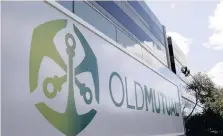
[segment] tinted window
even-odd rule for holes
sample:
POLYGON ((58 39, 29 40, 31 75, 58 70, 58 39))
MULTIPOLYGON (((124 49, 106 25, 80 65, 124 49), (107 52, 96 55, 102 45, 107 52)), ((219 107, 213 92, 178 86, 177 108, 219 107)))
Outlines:
POLYGON ((129 1, 129 3, 134 9, 146 22, 150 27, 150 30, 153 34, 158 39, 164 44, 164 40, 163 29, 161 26, 161 30, 158 26, 154 21, 156 19, 151 19, 155 17, 152 12, 153 11, 151 11, 147 13, 146 12, 137 1, 129 1), (151 14, 148 14, 149 13, 151 14))
POLYGON ((141 42, 148 41, 152 41, 152 40, 145 32, 145 31, 140 28, 126 13, 118 6, 112 1, 97 1, 97 3, 101 6, 112 16, 118 21, 130 32, 138 38, 141 42))
POLYGON ((117 42, 125 48, 127 49, 127 51, 133 54, 139 58, 140 59, 142 59, 142 51, 141 47, 142 49, 141 45, 135 43, 137 42, 134 41, 128 36, 123 32, 118 29, 117 30, 117 42))
POLYGON ((145 49, 143 48, 142 47, 143 59, 145 62, 146 63, 150 66, 157 71, 159 71, 161 73, 165 73, 165 72, 167 68, 164 64, 163 64, 156 58, 150 53, 145 49))
POLYGON ((117 42, 122 45, 124 45, 124 47, 130 46, 134 46, 135 44, 135 42, 128 36, 124 33, 118 29, 117 30, 117 42))
POLYGON ((149 51, 156 55, 158 59, 164 63, 166 65, 168 65, 167 62, 166 54, 165 51, 161 50, 161 48, 156 44, 154 42, 144 41, 144 44, 143 44, 146 49, 147 51, 148 49, 147 53, 149 51))
POLYGON ((57 2, 72 12, 73 12, 73 1, 57 1, 57 2))
POLYGON ((95 27, 96 29, 100 31, 106 35, 110 38, 116 41, 116 37, 115 26, 112 24, 100 14, 91 7, 86 3, 81 1, 75 1, 74 11, 75 14, 87 22, 91 25, 95 27))

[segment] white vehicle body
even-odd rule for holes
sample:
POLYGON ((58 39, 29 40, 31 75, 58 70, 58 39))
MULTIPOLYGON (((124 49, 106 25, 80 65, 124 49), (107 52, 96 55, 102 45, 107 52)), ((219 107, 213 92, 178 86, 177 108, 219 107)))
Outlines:
POLYGON ((180 104, 181 99, 177 85, 170 81, 153 70, 142 61, 132 55, 119 45, 75 15, 68 12, 55 2, 2 2, 2 54, 1 58, 2 62, 2 135, 5 136, 59 136, 63 135, 70 136, 135 136, 175 136, 184 134, 184 127, 180 104))

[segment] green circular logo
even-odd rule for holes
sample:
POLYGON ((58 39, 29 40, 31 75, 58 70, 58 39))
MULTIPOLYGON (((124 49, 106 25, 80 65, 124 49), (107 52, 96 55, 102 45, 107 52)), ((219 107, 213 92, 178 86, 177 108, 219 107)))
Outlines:
POLYGON ((60 45, 66 47, 66 53, 69 62, 65 63, 54 44, 53 39, 58 32, 63 29, 67 26, 67 20, 60 19, 62 20, 55 20, 44 23, 35 28, 33 32, 32 39, 30 54, 29 73, 30 93, 34 92, 38 85, 38 81, 40 66, 42 61, 44 57, 48 57, 52 60, 64 70, 66 74, 62 76, 54 75, 53 77, 49 77, 45 78, 43 84, 38 86, 42 86, 42 90, 45 96, 49 99, 54 99, 57 95, 57 93, 62 93, 62 86, 64 83, 68 83, 68 93, 66 109, 63 113, 58 112, 47 106, 44 102, 40 102, 35 104, 36 107, 43 116, 58 130, 63 133, 67 136, 74 136, 81 132, 92 120, 95 116, 97 112, 95 109, 92 109, 87 113, 80 115, 77 112, 75 103, 74 92, 74 82, 80 91, 80 94, 83 98, 86 104, 91 104, 94 97, 96 100, 99 104, 99 81, 97 61, 96 57, 93 52, 84 36, 82 34, 77 27, 73 23, 73 30, 80 42, 85 54, 83 61, 76 67, 73 66, 73 60, 75 56, 75 52, 76 44, 74 36, 68 32, 65 36, 65 45, 60 45), (92 76, 95 90, 95 96, 93 96, 92 90, 90 88, 86 87, 85 83, 81 83, 75 76, 84 72, 90 72, 92 76), (50 83, 53 87, 53 91, 49 91, 47 87, 50 83), (72 45, 67 41, 72 40, 72 45), (87 93, 89 97, 87 97, 87 93))

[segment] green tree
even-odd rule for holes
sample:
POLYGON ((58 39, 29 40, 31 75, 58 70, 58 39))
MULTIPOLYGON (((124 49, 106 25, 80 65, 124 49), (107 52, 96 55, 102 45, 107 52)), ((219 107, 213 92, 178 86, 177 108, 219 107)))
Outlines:
POLYGON ((193 136, 197 135, 206 136, 222 136, 223 134, 223 88, 220 87, 215 84, 207 74, 199 73, 193 76, 194 80, 190 81, 187 86, 187 90, 193 94, 195 96, 196 100, 194 107, 192 109, 191 113, 186 117, 185 118, 185 124, 187 136, 193 136), (202 104, 203 108, 203 112, 201 113, 191 114, 195 111, 194 110, 199 102, 202 104))
POLYGON ((188 92, 191 92, 195 97, 195 104, 191 112, 187 117, 188 119, 191 116, 194 111, 196 107, 199 102, 203 105, 207 105, 206 104, 208 100, 208 98, 212 98, 212 92, 217 90, 216 89, 215 84, 213 82, 207 74, 199 73, 193 76, 193 80, 188 83, 186 89, 187 87, 188 92))
POLYGON ((211 97, 206 97, 204 105, 206 109, 208 108, 212 110, 216 113, 223 117, 223 88, 217 87, 219 88, 217 88, 212 92, 211 93, 211 97))

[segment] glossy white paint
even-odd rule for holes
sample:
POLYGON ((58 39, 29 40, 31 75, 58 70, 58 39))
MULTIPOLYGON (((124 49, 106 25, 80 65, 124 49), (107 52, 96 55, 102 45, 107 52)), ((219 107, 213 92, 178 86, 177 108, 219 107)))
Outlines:
MULTIPOLYGON (((30 94, 29 73, 30 49, 34 28, 42 24, 52 20, 63 19, 67 20, 67 26, 56 34, 53 40, 56 48, 66 64, 68 66, 68 58, 66 53, 65 36, 69 31, 75 38, 76 44, 74 63, 74 67, 77 67, 83 60, 86 55, 80 42, 73 30, 73 23, 77 27, 86 39, 94 53, 97 59, 99 79, 99 102, 98 104, 93 96, 93 101, 89 106, 85 103, 78 87, 74 84, 74 92, 76 107, 78 114, 83 114, 88 112, 92 109, 96 110, 97 114, 85 129, 77 135, 110 136, 118 135, 125 136, 171 135, 180 135, 184 133, 184 129, 182 117, 179 106, 177 109, 180 116, 170 116, 166 114, 158 114, 152 111, 151 106, 148 112, 144 106, 142 110, 131 109, 127 108, 127 102, 135 107, 136 99, 135 94, 134 81, 138 82, 142 87, 146 86, 154 89, 173 99, 180 104, 177 86, 170 82, 136 59, 127 54, 125 50, 118 45, 96 30, 91 32, 92 27, 74 15, 71 17, 65 14, 46 2, 2 2, 2 94, 2 134, 6 136, 25 135, 40 136, 38 135, 58 136, 63 134, 50 124, 37 109, 35 103, 43 102, 57 112, 63 113, 66 109, 68 89, 68 83, 64 83, 61 90, 54 99, 48 99, 44 94, 42 90, 42 85, 46 77, 52 77, 55 75, 62 76, 66 74, 52 59, 45 57, 41 63, 39 75, 38 86, 34 92, 30 94), (120 108, 114 105, 109 92, 109 79, 113 71, 117 72, 127 88, 127 96, 125 88, 124 95, 124 100, 120 108)), ((88 72, 84 72, 77 76, 79 80, 92 90, 96 90, 93 82, 92 75, 88 72)), ((117 78, 112 81, 112 92, 116 101, 121 101, 122 97, 122 89, 120 82, 117 78)), ((138 103, 142 105, 143 95, 138 94, 138 103)), ((54 6, 61 7, 54 3, 54 6)), ((95 91, 92 91, 94 97, 95 91)))

